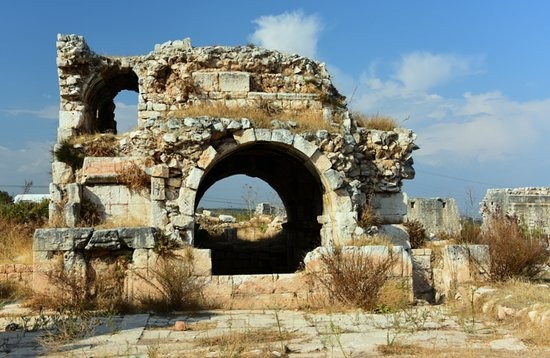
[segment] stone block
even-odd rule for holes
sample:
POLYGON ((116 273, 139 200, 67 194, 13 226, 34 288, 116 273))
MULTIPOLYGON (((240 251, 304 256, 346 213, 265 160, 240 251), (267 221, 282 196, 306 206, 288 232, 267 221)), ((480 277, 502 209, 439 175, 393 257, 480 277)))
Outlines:
POLYGON ((332 190, 334 190, 338 189, 343 186, 344 181, 342 175, 337 171, 333 169, 329 169, 323 173, 322 178, 323 181, 326 187, 332 190))
POLYGON ((105 229, 103 230, 94 230, 92 237, 84 249, 88 250, 119 250, 122 246, 119 237, 117 229, 105 229))
POLYGON ((152 177, 163 178, 168 178, 169 176, 169 167, 165 164, 159 164, 151 167, 147 169, 148 174, 152 177))
POLYGON ((64 207, 63 212, 65 223, 68 227, 75 227, 78 225, 80 218, 80 203, 76 202, 68 202, 64 207))
POLYGON ((254 129, 250 128, 243 131, 240 131, 233 133, 233 137, 237 143, 242 144, 255 141, 256 139, 255 133, 254 129))
POLYGON ((165 180, 164 178, 156 177, 152 177, 151 180, 151 200, 166 200, 165 180))
POLYGON ((398 224, 403 222, 403 218, 407 212, 406 200, 402 192, 397 193, 376 193, 372 195, 371 200, 372 209, 384 224, 398 224))
POLYGON ((206 169, 212 162, 216 157, 218 153, 217 152, 212 146, 210 146, 205 150, 203 151, 197 163, 198 167, 202 169, 206 169))
POLYGON ((180 190, 180 194, 177 200, 178 205, 180 213, 186 215, 194 215, 195 200, 196 196, 196 191, 191 189, 182 187, 180 190))
POLYGON ((154 227, 128 227, 124 228, 117 228, 118 238, 123 241, 126 246, 133 249, 151 249, 155 247, 157 231, 154 227))
POLYGON ((131 164, 143 165, 144 159, 137 157, 85 157, 82 169, 83 184, 110 184, 117 183, 119 174, 131 164))
POLYGON ((47 229, 37 229, 34 234, 33 239, 33 251, 64 251, 84 248, 92 236, 93 232, 93 228, 49 228, 47 229))
POLYGON ((69 203, 81 203, 82 199, 81 189, 81 185, 77 183, 66 184, 66 188, 67 198, 69 203))
POLYGON ((189 173, 186 181, 186 185, 187 187, 192 189, 197 190, 200 184, 201 179, 204 172, 202 169, 196 167, 191 169, 189 173))
POLYGON ((55 184, 65 184, 69 183, 74 182, 74 176, 73 169, 67 164, 63 162, 54 161, 52 164, 52 182, 55 184))
POLYGON ((189 215, 178 215, 170 217, 170 221, 175 227, 182 228, 193 228, 194 222, 194 217, 189 215))
POLYGON ((77 111, 60 111, 59 114, 59 127, 64 128, 74 128, 78 127, 79 124, 81 119, 82 113, 83 112, 77 111))
POLYGON ((294 140, 294 136, 289 130, 285 129, 276 129, 272 131, 271 140, 275 142, 279 142, 284 143, 289 145, 293 145, 292 144, 294 140))
POLYGON ((250 74, 246 72, 219 72, 219 90, 223 92, 250 92, 250 74))
POLYGON ((253 130, 255 131, 256 141, 270 141, 272 133, 271 132, 269 129, 265 129, 262 128, 258 129, 253 130))
POLYGON ((313 163, 319 172, 322 173, 326 171, 331 168, 332 168, 332 164, 330 160, 323 154, 318 150, 316 151, 315 151, 311 157, 311 159, 313 163))
POLYGON ((154 227, 165 227, 168 223, 167 211, 165 207, 165 202, 158 200, 151 200, 151 208, 150 225, 154 227))
POLYGON ((309 158, 317 151, 318 147, 314 144, 308 141, 301 136, 299 135, 295 135, 294 140, 292 145, 299 151, 309 158))
POLYGON ((391 224, 387 225, 379 225, 379 233, 388 237, 391 241, 393 245, 402 247, 406 250, 410 250, 411 248, 409 239, 409 235, 406 229, 403 225, 395 224, 391 224))
POLYGON ((208 92, 215 91, 219 91, 218 72, 206 72, 198 71, 192 73, 192 77, 195 84, 200 87, 202 91, 208 92))

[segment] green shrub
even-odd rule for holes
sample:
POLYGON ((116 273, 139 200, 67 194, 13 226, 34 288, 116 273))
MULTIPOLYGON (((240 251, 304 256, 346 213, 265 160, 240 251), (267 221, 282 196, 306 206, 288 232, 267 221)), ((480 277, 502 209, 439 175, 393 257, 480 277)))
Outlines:
POLYGON ((48 219, 48 209, 49 201, 46 199, 39 203, 27 202, 20 202, 12 204, 8 204, 0 205, 0 218, 19 224, 28 223, 37 223, 42 224, 48 219))
POLYGON ((82 168, 84 160, 84 154, 81 148, 77 148, 67 140, 60 142, 54 149, 53 153, 55 160, 61 162, 65 163, 75 170, 81 168, 82 168))

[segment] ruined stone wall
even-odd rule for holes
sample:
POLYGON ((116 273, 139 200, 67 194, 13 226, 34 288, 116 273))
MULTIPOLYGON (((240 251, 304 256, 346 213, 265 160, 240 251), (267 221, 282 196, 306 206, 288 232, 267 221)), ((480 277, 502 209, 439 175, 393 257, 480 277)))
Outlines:
POLYGON ((494 213, 498 211, 503 214, 507 215, 516 216, 519 220, 520 224, 525 225, 532 230, 541 230, 545 235, 550 235, 550 188, 546 187, 528 187, 522 188, 489 189, 481 203, 480 212, 485 222, 494 213))
POLYGON ((444 233, 452 235, 459 235, 461 230, 460 215, 456 202, 454 198, 407 198, 407 211, 406 220, 417 220, 423 225, 427 233, 431 234, 444 233))
MULTIPOLYGON (((361 128, 349 114, 344 99, 333 86, 324 64, 296 55, 289 55, 250 46, 238 47, 192 47, 189 40, 175 41, 156 46, 152 52, 144 56, 113 57, 99 55, 91 51, 82 36, 59 34, 57 43, 61 106, 57 150, 67 141, 80 134, 101 132, 106 134, 87 143, 71 144, 78 149, 94 147, 94 142, 110 137, 112 152, 108 155, 85 155, 82 167, 75 167, 58 159, 52 165, 50 218, 60 218, 66 226, 77 226, 84 201, 91 202, 100 208, 103 217, 138 218, 142 225, 158 227, 165 233, 189 243, 193 242, 194 210, 205 175, 214 170, 217 163, 251 145, 262 144, 289 156, 289 160, 300 161, 320 184, 322 195, 322 209, 315 221, 321 224, 322 244, 347 241, 357 232, 359 213, 371 200, 385 224, 400 224, 407 210, 400 191, 402 180, 414 178, 411 153, 416 149, 414 132, 402 128, 386 131, 361 128), (280 114, 281 118, 305 113, 319 115, 318 129, 305 128, 299 120, 275 120, 259 126, 255 118, 227 118, 223 116, 189 116, 180 111, 204 105, 221 105, 225 108, 260 108, 280 114), (137 130, 116 136, 113 141, 111 132, 116 132, 116 122, 112 113, 114 95, 124 88, 138 92, 138 109, 137 130), (136 165, 147 173, 151 185, 145 190, 132 190, 120 183, 120 173, 130 165, 136 165)), ((300 194, 298 190, 286 195, 300 194)))

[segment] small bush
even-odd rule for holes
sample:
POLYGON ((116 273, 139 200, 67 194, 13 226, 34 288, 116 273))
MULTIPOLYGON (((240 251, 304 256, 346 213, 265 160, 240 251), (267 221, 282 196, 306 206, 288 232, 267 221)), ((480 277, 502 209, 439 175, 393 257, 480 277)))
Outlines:
POLYGON ((131 162, 123 168, 121 172, 117 174, 117 179, 118 183, 126 186, 130 191, 135 192, 140 192, 144 190, 148 190, 150 186, 150 176, 142 169, 135 163, 131 162))
POLYGON ((459 243, 468 244, 475 244, 479 243, 481 231, 481 223, 472 219, 466 219, 461 222, 462 226, 460 235, 459 239, 459 243))
POLYGON ((359 222, 358 223, 360 227, 367 228, 374 226, 378 226, 382 223, 380 219, 376 214, 374 210, 371 206, 368 205, 362 208, 359 218, 359 222))
POLYGON ((84 198, 81 202, 80 213, 80 219, 79 226, 87 226, 91 227, 100 225, 103 221, 103 219, 99 208, 97 204, 88 199, 84 198))
POLYGON ((535 278, 541 273, 550 257, 550 252, 547 250, 546 245, 542 240, 529 238, 525 236, 520 227, 516 218, 510 217, 497 213, 490 218, 480 237, 480 243, 488 245, 491 258, 491 266, 490 275, 493 280, 502 281, 512 278, 526 278, 530 279, 535 278))
POLYGON ((320 258, 321 266, 320 271, 315 271, 311 273, 313 277, 313 282, 319 284, 325 289, 328 294, 330 301, 339 303, 345 306, 372 310, 376 308, 378 304, 379 296, 380 291, 387 281, 391 273, 392 268, 397 260, 392 254, 391 249, 386 257, 372 257, 359 251, 343 252, 339 248, 335 248, 332 252, 322 254, 320 258))
POLYGON ((414 249, 422 247, 425 244, 427 237, 425 230, 422 224, 418 220, 414 220, 410 221, 408 220, 403 224, 408 232, 411 246, 414 249))
POLYGON ((84 160, 84 154, 81 148, 75 147, 70 141, 66 140, 58 144, 54 150, 53 155, 56 161, 62 162, 70 166, 74 170, 82 168, 84 160))
POLYGON ((203 290, 205 283, 204 279, 194 274, 193 259, 191 252, 189 251, 186 257, 181 257, 165 255, 160 257, 156 268, 150 268, 153 280, 142 277, 159 294, 155 296, 148 296, 140 298, 141 303, 146 307, 152 310, 162 312, 187 310, 200 308, 203 300, 203 290))
POLYGON ((397 122, 391 117, 383 115, 377 114, 369 116, 358 112, 353 112, 352 116, 356 121, 358 127, 362 127, 368 129, 380 130, 385 131, 391 131, 397 128, 397 122))

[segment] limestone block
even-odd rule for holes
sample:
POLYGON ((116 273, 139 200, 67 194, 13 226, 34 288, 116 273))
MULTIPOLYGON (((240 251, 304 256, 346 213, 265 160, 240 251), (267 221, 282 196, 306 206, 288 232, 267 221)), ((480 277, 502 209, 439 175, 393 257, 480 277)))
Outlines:
POLYGON ((299 151, 306 155, 308 158, 313 156, 313 155, 317 150, 318 149, 316 145, 308 141, 301 136, 299 135, 294 135, 294 140, 292 145, 299 151))
POLYGON ((79 124, 81 119, 82 113, 79 111, 60 111, 59 114, 59 127, 66 128, 76 128, 79 124))
POLYGON ((63 251, 77 249, 82 249, 87 243, 91 237, 93 232, 93 228, 50 228, 46 229, 37 229, 34 234, 33 239, 33 251, 63 251))
POLYGON ((311 157, 311 159, 313 163, 319 172, 322 173, 326 171, 332 167, 332 164, 330 160, 323 154, 318 150, 316 151, 315 151, 311 157))
POLYGON ((168 178, 169 176, 169 169, 167 165, 165 164, 157 164, 147 169, 148 174, 152 177, 164 178, 168 178))
POLYGON ((151 180, 151 200, 166 200, 165 180, 164 178, 156 177, 152 177, 151 180))
POLYGON ((63 162, 54 161, 52 164, 52 182, 56 184, 65 184, 69 183, 74 182, 73 169, 67 164, 63 162))
POLYGON ((284 143, 289 145, 293 145, 292 144, 294 140, 294 136, 289 130, 285 129, 276 129, 272 131, 271 140, 271 141, 284 143))
POLYGON ((344 181, 342 175, 337 171, 333 169, 329 169, 323 173, 322 178, 323 181, 326 187, 332 189, 330 190, 335 190, 343 186, 344 181))
POLYGON ((150 254, 150 250, 148 249, 135 249, 133 252, 132 256, 132 260, 133 268, 138 269, 144 269, 148 268, 148 261, 150 254))
POLYGON ((168 223, 167 211, 165 207, 165 202, 158 200, 151 200, 151 210, 150 225, 154 227, 165 227, 168 223))
POLYGON ((217 72, 205 72, 197 71, 192 73, 192 77, 195 84, 200 87, 202 91, 210 92, 213 91, 220 91, 219 87, 218 74, 217 72))
POLYGON ((63 193, 60 187, 57 185, 53 183, 50 183, 49 187, 50 201, 54 203, 58 203, 61 202, 63 194, 63 193))
MULTIPOLYGON (((489 250, 487 245, 446 245, 443 251, 443 270, 444 282, 455 283, 460 283, 467 282, 471 280, 481 278, 489 272, 490 262, 489 250)), ((450 287, 445 288, 450 290, 450 287)))
POLYGON ((192 228, 194 224, 194 217, 189 215, 178 215, 170 217, 170 221, 175 227, 182 228, 192 228))
POLYGON ((72 183, 66 185, 67 198, 69 203, 81 203, 82 199, 81 189, 81 185, 77 183, 72 183))
POLYGON ((119 250, 122 246, 119 237, 117 229, 105 229, 103 230, 95 230, 93 233, 91 238, 84 249, 88 250, 119 250))
POLYGON ((65 224, 69 227, 76 227, 78 224, 80 217, 80 203, 76 202, 68 202, 64 207, 63 213, 65 220, 65 224))
POLYGON ((402 192, 397 193, 376 193, 372 195, 370 203, 375 213, 383 223, 391 224, 393 223, 398 224, 403 222, 403 218, 407 212, 406 200, 402 192))
POLYGON ((411 248, 409 239, 409 235, 406 229, 403 225, 395 224, 391 224, 387 225, 379 225, 379 233, 388 237, 391 241, 393 245, 398 246, 402 246, 406 250, 410 250, 411 248))
POLYGON ((352 212, 353 210, 352 201, 346 190, 340 189, 339 190, 331 191, 324 195, 324 199, 329 205, 331 211, 338 212, 352 212))
POLYGON ((178 205, 180 213, 186 215, 194 215, 195 200, 196 196, 196 191, 191 189, 182 187, 180 190, 180 194, 177 200, 178 205))
POLYGON ((106 184, 117 183, 119 174, 131 164, 135 164, 139 165, 143 163, 144 159, 139 157, 85 157, 82 169, 82 178, 83 176, 82 184, 106 184))
POLYGON ((204 172, 202 169, 196 167, 191 169, 189 173, 186 181, 186 185, 187 187, 195 190, 198 189, 202 176, 204 172))
POLYGON ((246 72, 219 72, 219 87, 220 91, 225 92, 250 92, 250 74, 246 72))
POLYGON ((256 139, 255 133, 254 129, 250 128, 243 131, 239 131, 234 133, 233 136, 236 142, 240 144, 242 144, 255 141, 256 139))
POLYGON ((202 169, 206 169, 212 162, 218 154, 216 150, 211 146, 210 146, 205 150, 203 151, 197 163, 198 167, 202 169))
POLYGON ((126 228, 118 228, 117 231, 119 239, 123 241, 126 246, 133 249, 151 249, 155 247, 155 238, 157 234, 157 230, 152 227, 128 227, 126 228))
POLYGON ((271 132, 269 129, 265 129, 262 128, 258 129, 253 130, 255 131, 256 141, 270 141, 271 139, 271 132))

